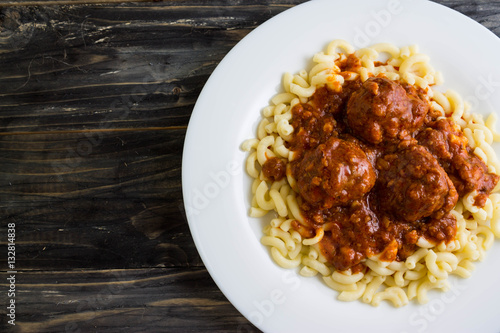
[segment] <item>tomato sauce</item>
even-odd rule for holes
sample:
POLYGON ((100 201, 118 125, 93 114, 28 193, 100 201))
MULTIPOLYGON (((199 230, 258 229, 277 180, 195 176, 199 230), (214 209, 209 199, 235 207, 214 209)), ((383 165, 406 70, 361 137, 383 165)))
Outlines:
MULTIPOLYGON (((362 84, 359 79, 344 82, 341 91, 337 92, 326 87, 318 88, 308 102, 296 105, 292 111, 293 139, 285 144, 298 157, 290 162, 292 176, 296 179, 299 206, 305 219, 303 225, 295 221, 291 225, 305 238, 314 237, 318 228, 324 229, 324 236, 319 245, 322 254, 336 269, 356 272, 365 269, 363 262, 367 257, 378 255, 383 261, 404 260, 418 248, 417 243, 420 236, 435 244, 453 240, 456 234, 456 220, 450 212, 460 197, 473 190, 477 190, 476 205, 481 206, 500 178, 488 172, 485 163, 471 152, 461 131, 449 120, 439 120, 432 111, 423 91, 382 77, 371 77, 362 84)), ((285 161, 275 158, 263 165, 264 174, 270 179, 278 180, 285 176, 285 161)), ((344 72, 356 71, 360 61, 352 55, 339 65, 344 72)))

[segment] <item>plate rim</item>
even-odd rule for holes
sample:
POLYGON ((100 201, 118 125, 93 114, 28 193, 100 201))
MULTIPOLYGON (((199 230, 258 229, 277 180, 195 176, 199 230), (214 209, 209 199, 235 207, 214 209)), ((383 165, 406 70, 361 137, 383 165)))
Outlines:
MULTIPOLYGON (((209 77, 200 94, 193 109, 186 133, 182 156, 182 166, 181 170, 183 199, 185 203, 188 195, 185 185, 189 184, 188 175, 188 167, 185 163, 189 159, 185 158, 190 154, 190 143, 195 134, 193 128, 195 126, 197 115, 204 110, 199 106, 206 98, 205 94, 207 93, 206 87, 213 83, 211 79, 217 77, 231 59, 240 49, 244 48, 246 42, 267 29, 270 25, 274 24, 283 17, 292 15, 296 11, 303 11, 306 6, 318 6, 318 3, 330 3, 333 1, 327 0, 315 0, 299 4, 282 12, 267 20, 249 33, 229 51, 209 77)), ((201 249, 201 241, 198 234, 196 224, 186 215, 190 231, 199 254, 207 270, 217 286, 225 296, 235 307, 239 312, 255 325, 248 316, 248 313, 243 313, 238 305, 238 301, 234 299, 229 291, 216 273, 211 261, 201 249)), ((427 5, 443 8, 457 17, 465 18, 471 23, 482 29, 483 33, 487 33, 496 38, 497 42, 500 40, 494 33, 478 22, 467 16, 455 10, 438 3, 431 2, 426 0, 419 0, 414 3, 424 3, 427 5)), ((264 325, 256 325, 260 330, 267 327, 264 325)), ((316 52, 321 50, 311 50, 311 55, 316 52)))

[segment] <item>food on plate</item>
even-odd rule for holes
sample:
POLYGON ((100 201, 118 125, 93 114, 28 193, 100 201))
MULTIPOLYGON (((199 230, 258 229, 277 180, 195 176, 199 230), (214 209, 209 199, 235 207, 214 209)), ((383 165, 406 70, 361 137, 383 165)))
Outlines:
POLYGON ((500 164, 491 144, 500 139, 494 128, 496 117, 493 113, 485 120, 471 109, 459 94, 451 90, 441 92, 442 75, 430 65, 429 57, 419 52, 416 46, 398 47, 388 42, 357 50, 344 40, 334 40, 325 51, 314 55, 312 68, 294 75, 286 73, 283 78, 283 91, 275 95, 263 110, 263 116, 257 128, 257 138, 245 141, 241 147, 250 153, 245 164, 248 173, 253 179, 250 216, 270 218, 260 242, 270 247, 271 257, 283 268, 298 268, 301 275, 310 276, 320 275, 327 286, 339 292, 338 299, 344 301, 361 300, 376 306, 386 299, 396 306, 404 306, 414 298, 424 304, 427 300, 427 291, 431 289, 445 290, 449 287, 448 276, 454 274, 463 277, 471 276, 475 261, 482 260, 496 237, 500 237, 500 194, 496 193, 500 171, 500 164))

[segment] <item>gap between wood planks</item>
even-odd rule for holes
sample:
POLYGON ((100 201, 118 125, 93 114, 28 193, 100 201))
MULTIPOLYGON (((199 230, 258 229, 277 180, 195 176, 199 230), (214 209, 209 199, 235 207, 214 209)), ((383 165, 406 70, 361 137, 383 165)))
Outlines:
POLYGON ((155 127, 133 128, 106 129, 90 129, 74 130, 36 131, 4 132, 0 133, 0 136, 21 135, 29 135, 52 134, 60 134, 83 133, 87 133, 92 132, 90 133, 103 132, 125 132, 130 131, 128 132, 139 131, 151 131, 168 130, 172 130, 187 129, 187 126, 169 126, 165 127, 155 127))
MULTIPOLYGON (((15 6, 28 6, 51 5, 69 5, 92 4, 98 4, 121 3, 144 2, 157 2, 160 0, 46 0, 18 1, 20 0, 14 1, 0 1, 0 7, 15 6)), ((162 0, 164 1, 173 2, 178 0, 162 0)))

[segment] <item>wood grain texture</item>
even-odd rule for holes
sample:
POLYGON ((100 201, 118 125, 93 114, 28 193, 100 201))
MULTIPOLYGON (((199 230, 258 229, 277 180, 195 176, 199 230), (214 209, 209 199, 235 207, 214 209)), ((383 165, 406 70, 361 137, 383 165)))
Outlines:
POLYGON ((226 332, 237 330, 244 332, 251 332, 255 329, 245 321, 219 291, 215 288, 206 270, 199 268, 189 269, 153 269, 101 270, 97 271, 81 270, 46 272, 24 272, 16 285, 20 290, 17 300, 19 304, 18 311, 22 314, 16 326, 17 332, 73 332, 116 331, 110 325, 112 319, 119 320, 120 328, 128 332, 172 332, 199 331, 188 327, 203 327, 203 331, 226 332))
MULTIPOLYGON (((85 0, 41 1, 0 1, 0 85, 0 235, 5 235, 8 223, 16 223, 17 327, 6 326, 3 291, 0 300, 0 331, 37 332, 176 332, 197 331, 250 332, 257 331, 225 298, 207 273, 193 243, 183 208, 181 181, 182 151, 186 130, 195 101, 212 71, 232 47, 259 24, 304 0, 215 1, 187 0, 148 2, 85 0)), ((500 2, 494 1, 443 0, 438 2, 463 13, 500 35, 500 2)), ((1 290, 6 290, 6 238, 0 240, 1 290)))
POLYGON ((290 6, 265 2, 224 7, 198 2, 177 1, 163 3, 74 6, 21 7, 5 9, 3 23, 16 31, 24 31, 24 47, 21 36, 15 36, 18 43, 5 39, 0 58, 3 64, 0 80, 0 173, 0 206, 5 222, 17 221, 20 229, 26 228, 26 246, 17 259, 22 267, 40 269, 50 259, 52 268, 99 267, 110 268, 172 266, 171 258, 164 254, 166 244, 172 244, 167 250, 181 253, 175 265, 201 265, 190 236, 183 211, 180 178, 182 146, 191 111, 198 95, 211 72, 226 53, 255 26, 290 6), (69 241, 51 244, 53 235, 69 241), (108 254, 96 261, 102 251, 108 254), (89 255, 79 255, 83 251, 89 255))
MULTIPOLYGON (((197 97, 208 77, 227 52, 250 31, 264 21, 291 6, 293 2, 265 1, 250 3, 227 2, 175 1, 176 2, 6 7, 1 10, 0 51, 1 72, 0 85, 0 234, 4 234, 8 223, 16 223, 17 304, 17 332, 34 332, 149 331, 253 331, 254 327, 239 314, 220 292, 204 268, 191 238, 183 209, 180 177, 183 141, 190 115, 197 97)), ((1 251, 1 269, 5 272, 7 252, 1 251)), ((6 327, 5 307, 1 307, 2 329, 6 327)), ((7 287, 4 279, 0 285, 7 287)))

